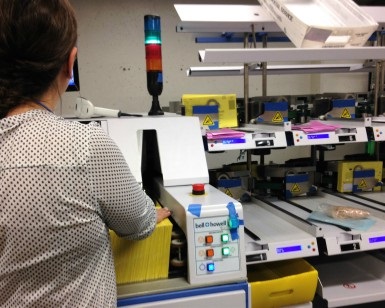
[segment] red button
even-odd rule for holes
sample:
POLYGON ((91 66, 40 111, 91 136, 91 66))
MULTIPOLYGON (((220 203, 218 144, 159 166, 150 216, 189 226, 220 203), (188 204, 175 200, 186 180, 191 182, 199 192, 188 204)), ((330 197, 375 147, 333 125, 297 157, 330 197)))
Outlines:
POLYGON ((203 195, 205 192, 205 184, 193 184, 192 187, 192 194, 195 195, 203 195))

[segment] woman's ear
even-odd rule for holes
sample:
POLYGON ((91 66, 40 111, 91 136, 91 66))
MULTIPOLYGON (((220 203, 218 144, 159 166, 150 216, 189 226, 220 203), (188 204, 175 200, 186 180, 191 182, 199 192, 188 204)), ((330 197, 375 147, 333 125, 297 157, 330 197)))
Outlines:
POLYGON ((77 47, 73 47, 73 48, 70 53, 67 63, 67 67, 66 71, 67 75, 67 78, 72 78, 72 75, 74 63, 77 55, 77 47))

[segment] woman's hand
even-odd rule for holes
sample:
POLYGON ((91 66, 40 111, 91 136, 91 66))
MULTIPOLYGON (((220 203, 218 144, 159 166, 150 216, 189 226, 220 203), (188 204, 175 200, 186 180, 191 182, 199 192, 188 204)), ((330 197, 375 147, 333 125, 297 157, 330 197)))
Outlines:
POLYGON ((166 207, 162 208, 157 208, 157 223, 159 223, 171 215, 171 211, 166 207))

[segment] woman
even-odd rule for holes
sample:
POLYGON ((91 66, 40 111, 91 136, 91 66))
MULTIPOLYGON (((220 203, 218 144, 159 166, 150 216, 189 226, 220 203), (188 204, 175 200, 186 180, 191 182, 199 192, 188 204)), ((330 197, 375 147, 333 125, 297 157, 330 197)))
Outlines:
POLYGON ((72 121, 66 121, 52 113, 68 84, 76 55, 77 27, 74 11, 67 0, 0 0, 0 307, 116 307, 116 283, 108 230, 112 229, 118 234, 130 239, 143 239, 151 234, 157 222, 170 215, 168 209, 156 210, 153 203, 143 191, 132 175, 120 151, 111 139, 95 124, 85 125, 72 121))

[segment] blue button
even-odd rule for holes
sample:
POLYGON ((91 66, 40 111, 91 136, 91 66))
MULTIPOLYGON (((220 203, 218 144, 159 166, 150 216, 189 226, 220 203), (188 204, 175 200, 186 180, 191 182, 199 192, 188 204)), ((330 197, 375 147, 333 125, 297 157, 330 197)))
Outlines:
POLYGON ((207 266, 207 271, 209 272, 213 272, 215 269, 215 264, 213 263, 208 263, 207 266))

